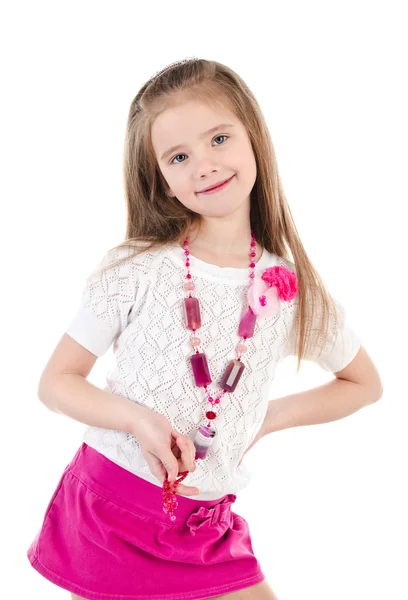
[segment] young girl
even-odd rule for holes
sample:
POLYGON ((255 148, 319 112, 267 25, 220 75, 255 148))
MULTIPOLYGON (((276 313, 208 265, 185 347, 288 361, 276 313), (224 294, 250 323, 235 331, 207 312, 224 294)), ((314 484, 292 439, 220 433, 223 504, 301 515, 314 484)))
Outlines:
MULTIPOLYGON (((241 459, 251 446, 273 430, 314 421, 297 421, 293 405, 290 424, 285 423, 285 405, 267 401, 277 366, 288 354, 298 356, 298 371, 302 359, 312 360, 340 378, 356 382, 355 390, 347 389, 348 402, 332 419, 347 415, 382 396, 379 376, 352 329, 346 324, 344 308, 328 293, 302 247, 281 185, 271 140, 258 103, 242 79, 228 67, 213 61, 190 59, 175 63, 146 82, 132 102, 128 119, 124 161, 124 176, 128 215, 126 241, 107 252, 87 281, 79 308, 42 373, 38 397, 51 409, 88 424, 80 447, 65 469, 46 510, 42 526, 27 552, 31 565, 47 579, 72 593, 72 599, 103 600, 237 598, 276 599, 254 553, 247 521, 232 510, 237 494, 248 485, 250 474, 241 459), (105 354, 112 344, 116 362, 103 391, 86 380, 97 358, 105 354)), ((315 402, 302 410, 312 419, 324 409, 315 402)))

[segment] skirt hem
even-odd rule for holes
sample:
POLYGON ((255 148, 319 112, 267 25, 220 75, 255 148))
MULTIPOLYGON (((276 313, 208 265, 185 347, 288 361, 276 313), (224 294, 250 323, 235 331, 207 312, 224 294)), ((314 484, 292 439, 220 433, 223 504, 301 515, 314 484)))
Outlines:
POLYGON ((154 594, 147 597, 146 594, 139 595, 108 594, 97 592, 93 592, 67 580, 50 570, 44 565, 40 561, 38 557, 30 547, 27 553, 28 560, 33 568, 52 583, 72 593, 86 597, 89 600, 119 600, 123 599, 130 600, 167 600, 199 600, 210 596, 214 596, 234 591, 260 583, 265 579, 264 573, 260 570, 253 576, 236 582, 196 591, 173 594, 159 595, 154 594))

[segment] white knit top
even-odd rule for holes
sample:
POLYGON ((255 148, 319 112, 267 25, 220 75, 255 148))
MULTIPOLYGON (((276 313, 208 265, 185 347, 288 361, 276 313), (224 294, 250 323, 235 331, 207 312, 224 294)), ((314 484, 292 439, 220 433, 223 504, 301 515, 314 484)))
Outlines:
MULTIPOLYGON (((106 353, 112 344, 116 366, 107 374, 105 390, 120 395, 163 414, 177 431, 193 440, 198 426, 207 423, 205 411, 211 409, 203 388, 195 386, 190 359, 194 351, 190 343, 191 331, 184 326, 182 303, 187 294, 184 288, 186 269, 183 248, 175 243, 158 250, 147 251, 102 274, 92 273, 86 283, 77 312, 65 331, 81 345, 99 357, 106 353)), ((198 487, 201 493, 193 498, 206 500, 217 499, 226 494, 239 492, 248 484, 250 474, 244 462, 237 466, 246 448, 251 444, 265 417, 277 364, 294 351, 290 336, 294 322, 298 295, 291 301, 280 300, 280 310, 272 316, 257 320, 253 337, 246 340, 248 349, 242 358, 245 368, 234 392, 225 394, 215 409, 217 417, 212 423, 217 433, 205 459, 196 461, 196 472, 188 474, 184 484, 198 487)), ((238 328, 242 314, 247 308, 246 297, 249 281, 249 268, 218 267, 190 255, 190 269, 201 311, 201 328, 196 332, 201 341, 199 351, 206 354, 212 380, 209 388, 214 394, 221 391, 218 384, 229 362, 236 357, 235 349, 240 340, 238 328)), ((121 431, 87 426, 83 435, 83 441, 122 467, 159 486, 161 482, 151 473, 137 440, 132 434, 121 431)), ((360 343, 357 334, 346 324, 344 308, 338 303, 342 310, 341 337, 334 329, 322 353, 318 358, 311 356, 323 369, 333 372, 341 370, 356 356, 360 343)), ((260 276, 267 267, 279 265, 296 272, 295 264, 265 250, 255 266, 255 277, 260 276)), ((133 253, 130 249, 120 248, 106 253, 100 264, 107 265, 133 253)))

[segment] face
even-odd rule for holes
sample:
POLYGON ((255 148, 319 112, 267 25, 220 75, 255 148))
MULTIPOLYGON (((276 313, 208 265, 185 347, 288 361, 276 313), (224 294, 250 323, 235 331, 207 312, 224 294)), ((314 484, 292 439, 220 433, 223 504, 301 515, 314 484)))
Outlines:
POLYGON ((245 210, 249 215, 250 194, 256 179, 256 163, 250 140, 244 126, 231 111, 221 108, 217 110, 205 103, 193 99, 181 105, 169 108, 157 117, 152 126, 151 134, 152 142, 159 168, 168 186, 167 192, 169 196, 175 196, 185 206, 195 212, 208 217, 222 217, 240 209, 245 210), (203 189, 232 177, 226 187, 211 194, 199 193, 203 189), (174 145, 179 147, 166 154, 174 145), (204 133, 214 127, 212 133, 204 133))

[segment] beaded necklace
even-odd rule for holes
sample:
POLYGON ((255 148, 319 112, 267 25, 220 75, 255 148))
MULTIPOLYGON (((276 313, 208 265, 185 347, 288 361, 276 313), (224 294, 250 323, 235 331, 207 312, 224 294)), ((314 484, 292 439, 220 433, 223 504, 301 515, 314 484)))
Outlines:
MULTIPOLYGON (((204 387, 206 397, 212 408, 204 413, 209 422, 198 427, 193 443, 196 449, 195 459, 205 459, 217 433, 211 425, 216 416, 214 408, 227 392, 234 392, 244 370, 245 366, 241 361, 241 356, 247 351, 246 340, 253 336, 257 316, 266 316, 275 313, 279 306, 279 298, 290 300, 297 292, 297 283, 296 274, 283 267, 276 266, 265 270, 259 283, 254 284, 254 279, 256 237, 251 230, 250 259, 250 285, 247 293, 248 309, 241 319, 238 330, 238 335, 244 339, 236 346, 237 358, 230 361, 220 382, 221 391, 213 398, 208 386, 212 381, 205 353, 200 353, 198 347, 201 341, 196 335, 196 331, 201 327, 201 318, 199 300, 191 294, 195 289, 195 285, 191 280, 188 242, 186 238, 183 243, 187 272, 184 287, 188 294, 183 303, 184 326, 193 331, 193 335, 190 340, 195 352, 190 358, 195 383, 197 387, 204 387)), ((176 520, 174 512, 178 505, 176 498, 177 487, 187 476, 190 471, 184 471, 178 475, 173 485, 173 491, 167 476, 163 484, 163 511, 168 514, 172 521, 176 520)))
MULTIPOLYGON (((214 399, 207 385, 212 382, 205 353, 199 353, 200 340, 196 335, 196 330, 201 327, 201 318, 199 300, 191 295, 196 285, 191 281, 188 240, 184 239, 184 253, 186 257, 187 279, 184 287, 189 293, 183 303, 184 322, 187 328, 193 331, 191 342, 195 352, 190 358, 196 386, 203 387, 208 401, 213 409, 227 392, 233 392, 236 387, 244 369, 244 365, 241 361, 241 355, 247 351, 246 343, 241 343, 236 347, 237 358, 230 361, 220 383, 222 390, 214 399)), ((208 420, 207 424, 199 426, 193 443, 196 449, 195 459, 205 459, 217 432, 211 427, 211 423, 216 417, 214 410, 208 410, 205 414, 208 420)), ((189 471, 179 474, 174 483, 172 492, 167 477, 163 485, 163 511, 169 514, 171 520, 175 521, 174 509, 177 508, 176 491, 178 484, 186 478, 189 471)), ((240 322, 239 333, 245 342, 247 338, 252 336, 256 317, 250 309, 240 322)), ((249 276, 251 281, 254 277, 256 239, 251 231, 250 259, 250 267, 252 271, 249 276)))

